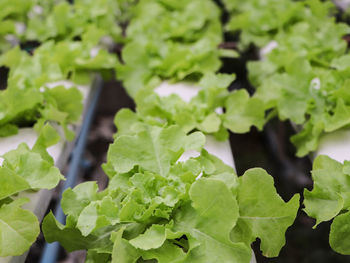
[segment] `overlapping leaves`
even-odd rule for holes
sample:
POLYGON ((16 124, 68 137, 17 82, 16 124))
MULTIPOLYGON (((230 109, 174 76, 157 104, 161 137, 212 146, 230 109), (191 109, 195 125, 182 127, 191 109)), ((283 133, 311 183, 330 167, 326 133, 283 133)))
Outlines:
POLYGON ((122 52, 123 64, 117 64, 117 77, 124 82, 124 85, 131 96, 135 96, 137 92, 145 86, 151 86, 153 87, 163 79, 178 81, 187 78, 198 80, 201 76, 207 72, 214 72, 218 70, 221 64, 219 58, 220 54, 217 48, 222 38, 222 32, 220 20, 220 13, 218 7, 211 1, 180 1, 168 0, 166 1, 151 0, 141 1, 134 7, 134 14, 128 27, 126 32, 128 41, 122 52), (157 16, 160 19, 152 19, 157 16))
POLYGON ((331 21, 325 21, 318 26, 301 23, 297 24, 286 34, 281 35, 281 40, 278 47, 271 51, 265 61, 249 63, 251 79, 257 88, 255 97, 261 99, 270 108, 277 110, 279 117, 283 120, 288 119, 303 126, 302 132, 292 137, 292 141, 298 149, 297 155, 302 156, 317 149, 319 137, 325 132, 331 132, 346 126, 349 124, 347 86, 348 67, 346 63, 346 43, 342 40, 342 36, 349 32, 349 28, 342 24, 335 24, 331 21))
POLYGON ((26 198, 18 198, 17 194, 27 190, 53 189, 63 177, 58 169, 54 165, 53 161, 46 151, 46 148, 57 143, 60 138, 52 126, 45 126, 36 143, 31 150, 26 144, 20 144, 17 149, 11 151, 2 156, 3 162, 0 168, 0 237, 0 257, 15 256, 23 254, 32 244, 36 239, 39 234, 39 222, 35 215, 31 212, 21 207, 30 200, 26 198))
POLYGON ((261 49, 261 61, 248 62, 249 77, 252 83, 256 88, 256 92, 253 97, 263 102, 266 110, 275 111, 281 120, 290 120, 301 127, 299 133, 290 139, 296 147, 298 156, 303 156, 317 149, 321 135, 348 126, 349 122, 349 103, 347 93, 348 63, 346 51, 347 45, 343 38, 350 30, 348 26, 342 23, 336 23, 335 18, 331 16, 335 8, 333 4, 329 1, 308 0, 304 1, 283 1, 267 0, 265 1, 248 1, 239 4, 234 1, 225 1, 228 9, 232 15, 228 29, 241 31, 240 39, 241 47, 247 48, 249 44, 254 44, 261 49), (277 14, 272 17, 271 13, 277 14))
POLYGON ((240 31, 240 42, 239 44, 241 48, 247 48, 251 43, 258 47, 262 48, 272 40, 274 40, 278 34, 288 29, 298 22, 306 22, 309 24, 316 24, 330 15, 334 13, 335 7, 331 1, 307 0, 299 1, 281 0, 252 0, 243 2, 238 0, 224 0, 225 7, 231 15, 230 20, 226 28, 229 31, 240 31))
POLYGON ((0 92, 0 136, 6 136, 11 135, 17 132, 18 127, 29 126, 36 124, 39 130, 45 122, 50 121, 59 123, 64 129, 68 139, 72 139, 73 133, 69 130, 68 125, 76 123, 79 119, 82 111, 82 96, 79 90, 75 87, 67 88, 57 85, 53 88, 48 88, 48 84, 57 81, 66 80, 70 78, 75 82, 79 82, 84 79, 91 80, 91 71, 110 68, 114 66, 116 59, 105 50, 101 50, 92 58, 89 52, 89 46, 83 42, 61 42, 57 44, 53 42, 47 42, 35 50, 33 57, 29 55, 25 52, 15 48, 4 54, 0 58, 0 64, 10 68, 7 89, 0 92))
POLYGON ((86 0, 80 0, 76 1, 72 4, 67 1, 61 0, 50 1, 36 0, 25 1, 19 0, 14 1, 2 0, 0 2, 1 11, 0 18, 2 26, 0 32, 1 39, 0 42, 0 52, 8 50, 11 46, 30 41, 36 41, 42 43, 48 40, 53 40, 57 41, 66 40, 72 40, 85 34, 93 28, 95 28, 95 39, 99 42, 99 35, 109 38, 111 40, 119 42, 122 40, 121 29, 118 24, 121 20, 122 16, 121 12, 125 10, 125 5, 129 6, 131 1, 120 1, 107 0, 99 1, 98 4, 94 1, 86 0))
POLYGON ((331 227, 330 238, 330 244, 333 249, 339 253, 344 254, 350 254, 349 235, 350 231, 349 226, 350 190, 350 175, 349 170, 350 164, 347 160, 343 164, 336 161, 327 156, 323 156, 321 155, 316 158, 313 165, 312 175, 314 182, 313 191, 305 190, 304 195, 305 212, 310 216, 316 219, 316 223, 315 227, 322 222, 334 219, 331 227))
MULTIPOLYGON (((133 119, 138 118, 148 122, 160 125, 166 124, 177 124, 186 132, 194 130, 198 130, 206 134, 213 134, 219 140, 225 140, 229 137, 226 128, 236 133, 243 133, 247 132, 254 126, 261 130, 265 122, 265 104, 258 98, 251 98, 245 90, 235 90, 230 92, 226 89, 234 79, 233 75, 207 73, 197 85, 200 89, 197 95, 188 102, 183 101, 178 95, 174 94, 167 96, 159 96, 151 89, 145 89, 139 92, 135 98, 137 107, 138 117, 133 117, 133 119)), ((130 113, 124 117, 131 118, 130 113)), ((123 117, 121 114, 117 116, 123 117)))
POLYGON ((110 178, 109 186, 104 190, 99 192, 95 182, 82 183, 73 189, 68 189, 63 195, 62 206, 67 218, 66 225, 59 224, 51 213, 43 221, 43 230, 45 237, 49 242, 58 241, 69 251, 84 249, 88 250, 87 262, 135 262, 141 258, 145 260, 154 259, 158 262, 201 262, 214 261, 219 258, 220 262, 249 262, 251 257, 250 244, 258 237, 263 240, 262 250, 266 256, 277 256, 284 243, 284 232, 293 223, 299 204, 297 195, 286 205, 274 190, 272 178, 261 169, 251 170, 238 179, 232 168, 228 167, 219 160, 202 149, 205 141, 202 133, 198 132, 187 134, 177 125, 160 126, 148 124, 136 119, 130 111, 124 110, 119 113, 116 119, 118 130, 115 141, 110 147, 104 169, 110 178), (178 160, 184 152, 191 149, 201 152, 200 156, 183 162, 178 160), (273 222, 272 228, 265 229, 268 222, 273 222), (272 209, 262 209, 266 204, 272 209))

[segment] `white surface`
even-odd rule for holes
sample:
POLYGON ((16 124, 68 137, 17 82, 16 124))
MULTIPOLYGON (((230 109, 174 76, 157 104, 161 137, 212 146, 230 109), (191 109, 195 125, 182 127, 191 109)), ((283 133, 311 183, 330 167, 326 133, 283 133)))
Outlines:
MULTIPOLYGON (((160 96, 168 96, 175 93, 181 97, 184 101, 189 102, 193 97, 197 95, 201 88, 192 84, 184 83, 171 84, 164 82, 154 90, 160 96)), ((234 160, 229 141, 220 142, 216 140, 213 136, 207 135, 206 138, 206 143, 204 147, 210 154, 214 155, 220 159, 226 164, 234 168, 235 168, 234 160)), ((180 157, 179 161, 185 161, 192 157, 198 157, 199 155, 198 151, 190 150, 192 151, 187 151, 180 157)), ((256 263, 255 255, 252 251, 252 258, 250 263, 256 263)), ((215 109, 221 112, 220 109, 215 109)), ((199 176, 197 179, 201 177, 199 176)))
MULTIPOLYGON (((214 137, 210 135, 206 135, 206 142, 204 147, 210 154, 214 155, 220 159, 227 165, 231 167, 235 168, 234 160, 233 157, 229 141, 217 141, 214 137)), ((178 161, 183 162, 193 157, 193 158, 197 157, 201 154, 200 153, 194 150, 188 150, 182 154, 178 161)))
POLYGON ((190 102, 191 99, 197 95, 201 88, 197 86, 190 83, 186 83, 182 82, 173 84, 169 84, 168 82, 164 81, 155 89, 155 91, 159 96, 164 97, 168 96, 172 94, 176 94, 182 98, 185 102, 190 102))
POLYGON ((327 155, 332 158, 340 162, 344 162, 346 160, 350 160, 350 129, 345 129, 326 134, 321 137, 321 138, 318 150, 315 154, 316 156, 319 155, 327 155))
POLYGON ((190 150, 186 151, 182 154, 178 160, 178 162, 184 162, 191 158, 194 158, 199 157, 200 153, 197 151, 193 150, 190 150))
POLYGON ((100 50, 100 47, 95 47, 91 49, 90 52, 90 57, 93 58, 97 56, 100 50))
MULTIPOLYGON (((31 128, 24 128, 19 130, 18 134, 8 137, 0 138, 0 156, 8 152, 17 148, 19 144, 24 143, 25 143, 31 148, 33 147, 36 141, 38 136, 36 132, 31 128)), ((52 156, 55 161, 56 162, 57 162, 64 145, 64 141, 60 141, 59 143, 49 148, 48 149, 48 153, 52 156)))
POLYGON ((350 5, 350 0, 335 0, 332 2, 334 2, 336 6, 345 11, 347 10, 350 5))
POLYGON ((235 170, 235 167, 234 160, 229 141, 218 141, 212 136, 206 136, 206 143, 204 148, 210 153, 216 156, 220 159, 226 164, 234 168, 235 170))
POLYGON ((321 82, 320 78, 316 77, 317 78, 312 79, 310 85, 310 87, 316 90, 319 90, 321 87, 321 82))
POLYGON ((259 52, 259 56, 261 60, 264 60, 267 54, 268 54, 274 49, 278 47, 278 45, 277 41, 273 40, 269 42, 265 47, 261 48, 259 52))

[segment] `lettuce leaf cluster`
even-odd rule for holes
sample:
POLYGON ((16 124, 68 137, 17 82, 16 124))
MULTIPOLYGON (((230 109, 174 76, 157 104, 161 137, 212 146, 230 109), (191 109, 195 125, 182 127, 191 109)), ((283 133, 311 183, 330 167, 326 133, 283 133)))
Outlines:
POLYGON ((316 223, 314 227, 323 222, 333 220, 329 238, 330 245, 336 252, 347 255, 350 254, 349 238, 350 228, 349 230, 350 214, 350 162, 346 160, 343 164, 327 156, 321 155, 314 160, 312 174, 314 185, 312 191, 306 190, 304 192, 304 198, 305 212, 311 217, 316 218, 316 223))
POLYGON ((40 232, 39 223, 37 217, 30 211, 21 207, 31 200, 20 195, 23 191, 30 191, 44 189, 51 189, 55 187, 63 177, 58 169, 54 165, 54 161, 47 152, 46 148, 55 144, 59 141, 60 137, 53 127, 46 125, 39 136, 37 141, 31 150, 26 144, 20 144, 17 149, 11 151, 1 156, 2 163, 0 166, 0 224, 0 257, 13 256, 19 256, 29 249, 32 244, 36 239, 40 232))
POLYGON ((133 1, 122 1, 106 0, 100 1, 82 0, 78 0, 73 3, 63 0, 48 1, 38 0, 31 0, 27 1, 17 0, 1 0, 0 3, 1 10, 0 19, 2 26, 0 33, 0 52, 8 50, 12 46, 21 43, 32 41, 43 43, 48 40, 53 40, 58 41, 79 38, 94 27, 98 32, 96 36, 97 39, 99 34, 107 38, 108 43, 112 41, 117 42, 122 41, 122 30, 119 24, 121 21, 122 13, 133 1))
POLYGON ((197 130, 206 134, 210 134, 214 135, 216 139, 222 141, 227 140, 229 135, 228 130, 237 133, 243 133, 247 132, 254 126, 261 130, 265 122, 265 108, 263 102, 256 98, 251 98, 247 91, 242 89, 230 92, 226 89, 235 78, 235 75, 206 73, 196 85, 200 88, 199 93, 188 102, 183 101, 178 95, 174 94, 167 96, 159 96, 151 89, 146 88, 138 92, 135 98, 138 117, 131 117, 130 114, 125 115, 125 118, 135 119, 139 118, 150 123, 161 125, 168 124, 177 124, 186 132, 197 130))
POLYGON ((145 86, 156 86, 162 80, 179 81, 185 79, 199 80, 201 76, 207 72, 216 72, 221 65, 219 57, 220 53, 217 47, 222 40, 222 26, 220 20, 220 11, 216 4, 209 0, 182 1, 174 0, 146 0, 139 1, 133 9, 131 19, 126 31, 127 42, 122 51, 122 57, 123 63, 118 63, 116 69, 118 78, 123 81, 124 85, 131 96, 135 96, 137 92, 145 86))
POLYGON ((36 49, 32 55, 16 47, 3 54, 0 58, 0 65, 8 67, 10 69, 7 81, 7 86, 5 90, 0 91, 0 136, 8 136, 17 133, 18 127, 29 126, 34 126, 38 130, 48 121, 55 122, 63 127, 65 134, 68 139, 72 139, 74 134, 68 126, 77 122, 80 118, 82 110, 82 96, 80 92, 76 87, 66 88, 62 86, 58 86, 53 88, 49 87, 50 83, 63 80, 70 80, 76 83, 84 83, 91 80, 91 73, 95 71, 109 70, 115 66, 116 58, 105 49, 99 49, 95 55, 91 56, 91 49, 96 45, 99 38, 95 34, 95 30, 91 30, 82 36, 82 41, 77 42, 69 41, 63 41, 56 43, 52 41, 46 42, 36 49))
MULTIPOLYGON (((28 12, 33 8, 35 4, 35 0, 0 0, 0 21, 1 25, 0 32, 0 53, 10 49, 13 44, 18 44, 20 36, 23 35, 23 30, 24 30, 28 12)), ((50 0, 45 2, 51 2, 50 0)))
POLYGON ((230 19, 225 29, 230 32, 240 32, 239 47, 245 49, 249 47, 249 45, 253 44, 258 47, 262 48, 282 32, 287 31, 297 23, 304 22, 311 24, 318 23, 326 17, 335 13, 335 5, 330 1, 308 0, 297 1, 285 0, 251 0, 247 1, 231 0, 222 0, 225 6, 230 15, 230 19))
POLYGON ((299 132, 290 139, 297 148, 297 156, 303 156, 317 149, 320 138, 322 134, 349 126, 349 111, 350 103, 348 93, 348 64, 347 43, 342 39, 345 35, 350 33, 350 27, 342 23, 337 23, 332 15, 334 8, 332 2, 315 0, 305 1, 250 1, 240 4, 228 1, 227 5, 232 14, 231 21, 228 27, 232 30, 241 30, 241 43, 244 48, 252 43, 261 48, 273 40, 273 48, 258 61, 248 62, 249 79, 255 87, 256 91, 253 97, 263 102, 265 110, 277 115, 282 120, 290 120, 299 127, 299 132), (277 14, 271 17, 271 13, 277 14))
POLYGON ((67 251, 84 249, 88 251, 86 262, 142 262, 153 259, 159 262, 206 262, 210 261, 231 262, 249 262, 251 257, 250 245, 256 238, 260 238, 262 250, 265 256, 276 257, 285 242, 284 233, 293 222, 299 206, 299 198, 296 194, 287 204, 280 198, 273 186, 273 179, 263 170, 258 168, 249 170, 239 179, 233 169, 224 164, 221 160, 207 153, 203 148, 205 137, 200 131, 187 134, 177 125, 159 126, 118 116, 125 114, 125 110, 117 114, 118 130, 114 143, 109 148, 107 162, 103 168, 111 180, 104 191, 99 191, 96 182, 87 182, 65 191, 62 201, 62 208, 67 216, 66 225, 58 223, 51 212, 43 221, 43 230, 46 240, 50 242, 59 241, 67 251), (184 161, 180 158, 184 152, 189 150, 197 151, 199 156, 184 161))
POLYGON ((248 65, 251 80, 257 88, 254 96, 263 100, 267 108, 276 110, 279 118, 283 120, 288 119, 302 127, 300 132, 291 139, 297 149, 297 155, 302 156, 317 149, 320 136, 326 132, 331 132, 347 126, 349 122, 348 108, 350 103, 348 93, 348 77, 349 67, 347 61, 348 56, 346 52, 347 44, 341 37, 350 32, 350 28, 344 24, 335 24, 332 19, 316 25, 312 25, 302 22, 295 25, 291 31, 281 35, 277 42, 278 46, 267 55, 266 60, 259 62, 252 62, 248 65))

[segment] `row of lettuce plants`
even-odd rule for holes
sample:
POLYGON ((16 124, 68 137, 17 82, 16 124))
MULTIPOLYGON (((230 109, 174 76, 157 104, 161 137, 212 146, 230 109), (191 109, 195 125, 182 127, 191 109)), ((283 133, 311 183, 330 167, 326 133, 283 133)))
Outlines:
POLYGON ((58 81, 68 80, 76 84, 85 84, 91 82, 91 73, 99 71, 110 71, 116 65, 116 57, 109 54, 106 46, 102 40, 105 35, 116 41, 121 38, 121 30, 115 17, 119 11, 116 1, 75 1, 74 5, 64 1, 42 1, 38 0, 26 1, 14 1, 0 0, 0 40, 0 66, 8 69, 8 75, 5 89, 0 91, 0 137, 7 137, 18 133, 20 128, 31 127, 37 131, 38 139, 31 149, 24 143, 1 157, 0 173, 0 257, 21 255, 30 247, 40 233, 39 222, 35 215, 22 207, 28 200, 23 193, 27 191, 36 191, 42 189, 52 189, 64 178, 54 165, 54 161, 45 149, 56 144, 63 138, 71 141, 74 137, 74 126, 80 121, 83 107, 82 94, 76 87, 67 88, 61 85, 49 85, 58 81), (117 24, 111 28, 110 23, 117 24), (36 48, 32 49, 33 41, 36 48))
MULTIPOLYGON (((350 27, 345 23, 337 22, 334 14, 338 11, 331 1, 306 0, 302 1, 278 1, 272 0, 262 1, 254 0, 241 3, 237 1, 226 0, 226 5, 231 17, 226 29, 232 32, 241 31, 240 47, 242 51, 252 44, 264 51, 259 61, 248 62, 249 79, 256 89, 253 97, 263 102, 265 110, 276 115, 282 120, 289 120, 296 124, 298 132, 290 139, 297 149, 296 156, 303 156, 318 149, 321 135, 349 127, 350 121, 350 90, 349 86, 350 60, 347 43, 343 38, 350 33, 350 27)), ((314 161, 312 175, 314 182, 314 187, 313 191, 304 190, 304 198, 305 212, 316 220, 315 228, 319 223, 335 218, 331 226, 330 239, 330 245, 336 251, 343 254, 350 254, 349 237, 349 207, 348 200, 350 183, 349 179, 348 162, 342 164, 325 156, 319 156, 314 161)))
POLYGON ((95 182, 86 182, 66 191, 63 196, 62 207, 67 217, 66 225, 59 224, 51 213, 44 218, 42 230, 48 242, 59 241, 67 251, 87 249, 86 262, 146 262, 152 259, 161 262, 249 262, 252 255, 251 245, 258 237, 261 241, 261 249, 266 256, 275 257, 285 243, 285 231, 293 223, 299 207, 299 195, 295 196, 286 204, 277 193, 271 176, 259 168, 249 170, 242 176, 238 178, 233 169, 203 149, 206 136, 213 135, 219 140, 228 140, 228 128, 234 131, 247 132, 254 123, 261 129, 264 123, 263 108, 256 110, 257 105, 245 90, 230 92, 226 88, 234 79, 234 75, 214 74, 221 66, 220 56, 236 56, 236 52, 221 51, 217 47, 222 40, 223 29, 220 20, 220 10, 212 1, 144 0, 135 5, 126 32, 125 46, 122 52, 122 61, 116 65, 116 76, 121 79, 127 91, 135 99, 136 113, 128 109, 119 110, 115 118, 117 129, 114 142, 109 148, 107 162, 103 167, 110 180, 107 189, 99 191, 95 182), (176 95, 160 97, 153 90, 163 81, 172 82, 183 81, 198 85, 202 88, 190 102, 186 102, 176 95), (182 153, 189 150, 196 150, 199 156, 181 162, 182 153))

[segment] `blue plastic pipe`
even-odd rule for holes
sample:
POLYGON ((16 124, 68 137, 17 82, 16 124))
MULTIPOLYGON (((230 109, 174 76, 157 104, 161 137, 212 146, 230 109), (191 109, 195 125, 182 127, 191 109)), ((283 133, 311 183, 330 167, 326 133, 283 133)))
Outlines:
MULTIPOLYGON (((66 179, 60 193, 60 197, 54 211, 56 219, 63 224, 65 223, 65 216, 61 207, 60 203, 62 196, 63 192, 68 188, 73 188, 76 183, 80 168, 82 157, 84 153, 88 135, 92 121, 93 121, 94 114, 102 89, 103 85, 103 81, 100 75, 97 75, 92 86, 92 90, 89 99, 90 103, 86 112, 86 115, 83 121, 80 133, 78 138, 74 149, 71 156, 71 160, 68 172, 67 171, 66 179)), ((50 243, 51 244, 46 243, 44 249, 41 259, 40 263, 56 263, 60 246, 58 242, 50 243)))

